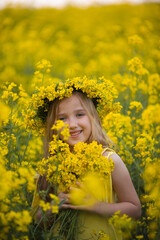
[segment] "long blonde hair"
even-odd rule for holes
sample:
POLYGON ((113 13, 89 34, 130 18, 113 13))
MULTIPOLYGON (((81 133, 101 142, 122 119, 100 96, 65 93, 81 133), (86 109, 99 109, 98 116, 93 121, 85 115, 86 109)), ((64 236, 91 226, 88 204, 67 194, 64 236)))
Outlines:
MULTIPOLYGON (((111 141, 103 130, 102 127, 100 119, 92 99, 88 98, 84 93, 77 91, 73 92, 73 95, 76 95, 79 99, 82 105, 86 111, 90 120, 91 123, 91 127, 92 131, 90 136, 87 142, 90 143, 93 141, 97 141, 97 143, 102 145, 104 147, 110 147, 108 146, 112 143, 111 141)), ((46 132, 44 146, 45 157, 47 157, 49 154, 49 143, 52 139, 53 134, 54 134, 53 130, 51 130, 51 128, 55 123, 57 119, 57 115, 59 104, 59 103, 64 100, 55 99, 50 105, 46 121, 46 132)))

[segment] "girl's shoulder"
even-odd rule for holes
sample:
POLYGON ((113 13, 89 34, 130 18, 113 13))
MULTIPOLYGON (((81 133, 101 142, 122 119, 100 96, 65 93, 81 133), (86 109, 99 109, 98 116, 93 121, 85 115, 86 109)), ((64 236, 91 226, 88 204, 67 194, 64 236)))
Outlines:
POLYGON ((112 149, 107 147, 105 147, 102 152, 102 155, 108 158, 109 159, 113 158, 112 159, 114 163, 117 167, 120 166, 118 167, 123 167, 123 169, 125 165, 123 161, 119 155, 112 149))
POLYGON ((108 147, 104 147, 106 148, 103 148, 102 155, 107 157, 108 159, 112 154, 116 154, 114 150, 108 147))
POLYGON ((102 152, 102 155, 108 158, 108 159, 112 158, 113 162, 117 165, 119 165, 123 164, 124 166, 124 164, 122 160, 118 154, 112 149, 107 147, 105 147, 102 152))

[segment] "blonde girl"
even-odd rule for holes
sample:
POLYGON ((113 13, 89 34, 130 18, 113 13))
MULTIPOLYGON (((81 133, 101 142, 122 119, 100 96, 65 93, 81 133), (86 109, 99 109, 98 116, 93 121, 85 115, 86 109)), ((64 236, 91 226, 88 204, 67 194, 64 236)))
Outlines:
MULTIPOLYGON (((46 132, 45 145, 45 156, 47 157, 49 153, 49 144, 52 139, 54 132, 51 128, 53 124, 55 124, 56 120, 62 120, 63 122, 68 124, 70 136, 66 142, 69 144, 71 152, 76 143, 81 142, 90 143, 95 141, 103 146, 103 150, 102 155, 107 157, 108 159, 112 158, 114 165, 114 169, 111 176, 106 184, 107 188, 106 192, 107 198, 100 200, 97 199, 96 203, 91 206, 85 205, 73 205, 70 200, 70 191, 73 187, 71 186, 69 192, 60 192, 58 196, 60 200, 63 204, 61 205, 60 210, 68 209, 79 210, 80 212, 78 221, 84 224, 79 224, 80 230, 77 239, 93 239, 93 232, 97 232, 102 231, 110 237, 110 239, 121 239, 121 237, 109 223, 108 220, 115 212, 120 211, 121 215, 126 214, 130 217, 136 219, 140 217, 141 213, 141 205, 127 169, 125 165, 121 159, 113 150, 109 148, 110 144, 110 141, 102 129, 101 121, 96 108, 102 106, 101 111, 108 109, 107 100, 102 103, 102 100, 106 99, 105 92, 103 97, 100 93, 101 87, 100 85, 104 83, 110 85, 105 80, 97 82, 93 81, 92 88, 97 90, 97 95, 94 99, 88 96, 86 88, 84 89, 83 81, 77 80, 70 82, 69 86, 62 86, 70 89, 72 86, 72 90, 69 96, 62 97, 53 99, 53 101, 49 101, 48 107, 47 117, 45 123, 46 132), (115 202, 115 195, 117 196, 118 202, 115 202), (78 88, 76 84, 81 83, 78 88)), ((45 176, 40 176, 38 183, 39 188, 45 190, 48 185, 45 176)), ((36 214, 36 220, 40 221, 42 217, 42 211, 39 207, 36 214)), ((34 208, 39 204, 36 196, 34 199, 32 206, 34 208)), ((82 187, 81 183, 77 182, 77 189, 82 187)), ((48 216, 51 216, 51 210, 48 210, 48 216)), ((54 192, 54 187, 52 187, 49 192, 54 192)), ((49 197, 46 201, 50 201, 49 197)), ((111 110, 111 105, 109 103, 110 108, 111 110)), ((112 104, 112 110, 114 108, 112 104)))

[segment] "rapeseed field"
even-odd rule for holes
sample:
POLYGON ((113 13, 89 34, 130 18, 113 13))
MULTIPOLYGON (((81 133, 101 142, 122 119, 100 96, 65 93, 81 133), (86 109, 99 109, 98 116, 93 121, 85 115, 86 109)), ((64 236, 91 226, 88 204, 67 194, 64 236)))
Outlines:
MULTIPOLYGON (((160 40, 159 36, 160 30, 160 4, 145 4, 141 5, 131 5, 127 4, 91 7, 84 9, 72 7, 67 7, 61 10, 49 8, 36 9, 18 8, 6 8, 0 11, 0 107, 1 111, 0 118, 0 222, 0 239, 17 240, 44 239, 48 240, 53 238, 48 229, 35 224, 31 216, 31 205, 35 188, 35 179, 37 168, 44 173, 44 167, 42 170, 43 156, 43 132, 37 131, 38 125, 32 129, 32 109, 28 110, 28 104, 34 91, 38 87, 46 86, 53 82, 57 83, 77 77, 90 80, 104 78, 112 82, 116 91, 115 103, 118 111, 111 111, 102 117, 103 126, 109 137, 114 143, 115 150, 121 156, 129 171, 142 205, 142 217, 135 222, 125 215, 121 216, 117 213, 110 220, 113 225, 121 229, 124 239, 133 239, 156 240, 160 239, 160 147, 159 143, 160 135, 160 103, 159 99, 160 89, 160 40)), ((101 232, 94 235, 95 239, 110 239, 101 232)), ((59 204, 55 196, 51 196, 55 202, 54 213, 58 212, 57 204, 59 204)), ((47 204, 41 202, 42 209, 47 210, 47 204)))

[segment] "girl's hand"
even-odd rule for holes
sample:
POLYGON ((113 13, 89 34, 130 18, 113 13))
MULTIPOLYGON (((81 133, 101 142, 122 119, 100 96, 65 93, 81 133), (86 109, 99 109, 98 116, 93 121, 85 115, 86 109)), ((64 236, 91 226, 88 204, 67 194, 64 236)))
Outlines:
POLYGON ((70 194, 69 194, 66 192, 60 192, 58 195, 58 197, 60 201, 60 204, 63 200, 63 203, 60 208, 60 209, 63 208, 63 205, 71 203, 70 202, 69 198, 70 200, 70 194))
MULTIPOLYGON (((69 187, 71 193, 61 192, 58 196, 61 202, 63 201, 65 202, 61 205, 60 209, 69 209, 67 208, 78 210, 83 210, 90 211, 92 212, 95 208, 95 207, 98 203, 98 202, 93 196, 89 194, 86 194, 82 197, 84 198, 79 201, 81 202, 75 201, 77 202, 73 204, 73 200, 72 197, 73 192, 80 192, 82 190, 83 192, 84 187, 82 183, 77 182, 77 184, 78 188, 69 187)), ((78 199, 78 196, 77 197, 78 199)))

